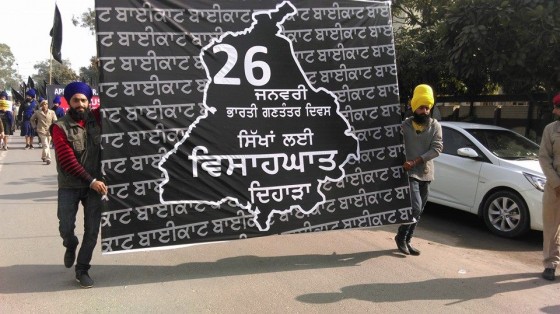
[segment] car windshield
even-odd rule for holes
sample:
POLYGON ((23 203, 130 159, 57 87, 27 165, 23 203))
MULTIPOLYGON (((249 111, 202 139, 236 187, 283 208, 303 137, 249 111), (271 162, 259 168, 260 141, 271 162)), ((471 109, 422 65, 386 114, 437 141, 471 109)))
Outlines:
POLYGON ((505 130, 483 129, 468 129, 467 131, 473 136, 493 154, 499 158, 515 160, 524 159, 537 159, 538 155, 539 145, 520 135, 512 131, 505 130))

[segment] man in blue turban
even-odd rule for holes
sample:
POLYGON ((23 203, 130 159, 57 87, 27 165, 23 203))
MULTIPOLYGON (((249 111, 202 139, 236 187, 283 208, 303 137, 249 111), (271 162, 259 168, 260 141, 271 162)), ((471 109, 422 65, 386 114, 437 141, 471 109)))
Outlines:
POLYGON ((59 119, 63 117, 65 113, 64 109, 60 106, 61 102, 61 98, 58 94, 53 100, 53 105, 52 109, 57 117, 59 119))
POLYGON ((51 130, 56 156, 58 179, 58 203, 57 214, 59 221, 59 231, 66 249, 64 256, 64 265, 68 268, 73 267, 75 260, 75 278, 82 288, 91 288, 94 282, 89 275, 90 264, 100 228, 102 195, 107 195, 107 188, 101 177, 101 147, 100 108, 90 110, 90 104, 93 94, 91 89, 87 84, 80 82, 74 82, 67 85, 64 90, 64 97, 68 103, 69 107, 67 114, 55 122, 51 130), (76 250, 80 241, 74 232, 76 216, 81 201, 84 212, 84 233, 80 249, 76 258, 76 250))
POLYGON ((34 149, 33 145, 32 145, 35 134, 30 121, 31 116, 33 115, 37 106, 37 101, 35 100, 36 92, 35 90, 31 88, 26 93, 26 98, 24 102, 20 107, 18 113, 17 118, 21 123, 21 129, 20 136, 24 136, 26 145, 24 149, 34 149))

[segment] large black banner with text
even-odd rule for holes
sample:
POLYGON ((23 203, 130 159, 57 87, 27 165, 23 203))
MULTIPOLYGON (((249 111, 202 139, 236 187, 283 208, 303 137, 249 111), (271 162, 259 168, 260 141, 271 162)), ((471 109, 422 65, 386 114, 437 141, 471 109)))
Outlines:
POLYGON ((219 1, 192 1, 96 0, 98 54, 101 73, 99 88, 103 116, 102 166, 110 197, 102 214, 102 249, 104 253, 146 249, 261 236, 377 226, 411 221, 408 180, 401 166, 403 159, 395 59, 389 1, 219 1))

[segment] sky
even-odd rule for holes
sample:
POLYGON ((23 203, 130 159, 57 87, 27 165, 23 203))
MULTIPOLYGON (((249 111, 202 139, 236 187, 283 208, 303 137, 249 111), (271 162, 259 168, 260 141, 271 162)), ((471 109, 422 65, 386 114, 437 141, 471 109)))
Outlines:
POLYGON ((9 46, 16 61, 16 69, 24 80, 37 72, 33 67, 36 63, 48 60, 50 56, 50 50, 51 38, 49 34, 53 24, 55 6, 56 2, 62 17, 63 33, 63 40, 61 50, 63 60, 69 59, 73 70, 78 74, 80 67, 87 67, 92 56, 96 55, 96 47, 95 36, 86 28, 72 25, 72 16, 78 17, 89 8, 94 9, 95 0, 11 0, 7 5, 3 6, 0 31, 0 42, 9 46))

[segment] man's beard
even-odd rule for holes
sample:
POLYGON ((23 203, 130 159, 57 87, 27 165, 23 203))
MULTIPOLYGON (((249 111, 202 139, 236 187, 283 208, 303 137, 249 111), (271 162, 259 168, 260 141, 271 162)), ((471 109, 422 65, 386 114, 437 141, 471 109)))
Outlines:
POLYGON ((80 121, 85 119, 89 111, 89 108, 87 108, 83 111, 79 111, 76 109, 71 107, 71 108, 68 109, 68 114, 76 121, 80 121))
POLYGON ((413 113, 413 121, 419 124, 426 124, 429 120, 429 115, 425 114, 419 114, 413 113))

